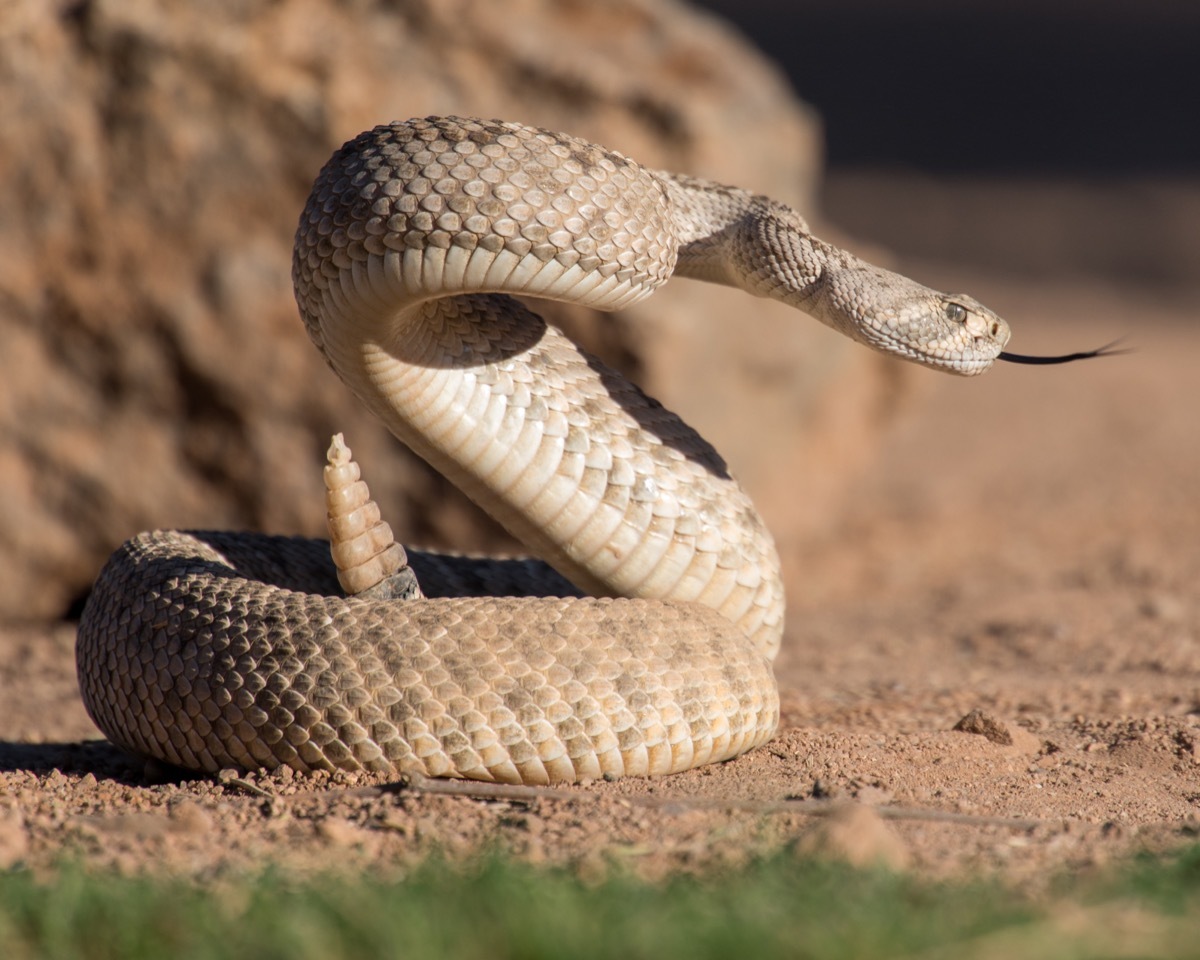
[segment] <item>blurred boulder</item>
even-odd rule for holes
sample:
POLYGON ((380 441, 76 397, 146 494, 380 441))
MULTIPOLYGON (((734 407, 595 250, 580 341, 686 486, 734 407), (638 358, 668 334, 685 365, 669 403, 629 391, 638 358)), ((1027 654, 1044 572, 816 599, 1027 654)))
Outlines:
MULTIPOLYGON (((151 0, 10 0, 0 21, 0 358, 0 549, 8 561, 0 587, 0 621, 69 615, 113 547, 141 528, 199 526, 318 534, 324 525, 320 466, 330 433, 344 429, 394 527, 408 540, 470 548, 504 546, 505 537, 362 411, 308 343, 289 288, 292 233, 311 181, 332 150, 364 127, 415 115, 453 113, 511 118, 589 137, 652 165, 738 183, 808 208, 819 172, 819 125, 775 71, 720 22, 669 0, 392 0, 219 0, 203 4, 168 4, 151 0)), ((781 541, 800 536, 867 448, 896 385, 894 370, 791 311, 729 291, 679 282, 624 315, 597 317, 575 308, 547 308, 548 315, 699 425, 756 495, 781 541)))

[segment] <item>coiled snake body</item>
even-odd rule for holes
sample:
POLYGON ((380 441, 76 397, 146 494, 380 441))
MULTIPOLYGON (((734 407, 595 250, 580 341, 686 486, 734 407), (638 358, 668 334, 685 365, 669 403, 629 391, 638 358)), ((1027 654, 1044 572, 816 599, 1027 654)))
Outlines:
POLYGON ((971 375, 987 368, 1009 338, 1004 322, 970 298, 937 293, 816 239, 794 210, 749 192, 643 168, 619 154, 571 137, 510 123, 431 117, 379 127, 342 146, 319 174, 297 231, 293 272, 297 301, 309 335, 347 385, 397 436, 469 494, 554 569, 527 561, 489 562, 412 551, 407 559, 425 597, 387 600, 402 560, 343 447, 335 444, 327 474, 336 569, 325 542, 244 534, 156 532, 126 542, 104 568, 84 612, 76 650, 86 709, 109 738, 131 751, 195 770, 288 766, 301 770, 341 768, 538 783, 611 775, 667 773, 734 756, 769 739, 778 720, 778 699, 770 665, 783 633, 783 595, 775 549, 754 508, 715 452, 691 429, 505 293, 560 299, 611 311, 637 301, 675 274, 728 284, 789 303, 863 343, 945 370, 971 375))

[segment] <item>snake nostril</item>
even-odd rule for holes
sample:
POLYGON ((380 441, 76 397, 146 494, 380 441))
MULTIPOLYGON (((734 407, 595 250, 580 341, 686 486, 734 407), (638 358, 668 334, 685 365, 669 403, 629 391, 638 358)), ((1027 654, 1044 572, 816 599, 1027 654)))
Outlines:
POLYGON ((1000 325, 998 321, 992 321, 990 328, 990 333, 992 337, 998 337, 1000 330, 1000 325))

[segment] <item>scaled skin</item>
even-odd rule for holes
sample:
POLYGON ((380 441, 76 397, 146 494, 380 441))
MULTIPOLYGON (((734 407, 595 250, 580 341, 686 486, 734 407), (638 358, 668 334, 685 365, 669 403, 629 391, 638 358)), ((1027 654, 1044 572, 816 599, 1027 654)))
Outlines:
POLYGON ((520 125, 433 117, 375 128, 338 150, 317 179, 297 230, 293 277, 304 326, 333 369, 393 433, 453 481, 550 565, 409 553, 408 560, 426 596, 403 601, 369 598, 404 566, 344 447, 333 446, 328 484, 338 570, 320 542, 239 534, 146 533, 121 547, 103 571, 81 620, 77 650, 80 687, 90 715, 113 742, 168 763, 209 772, 231 767, 363 770, 534 783, 669 773, 734 756, 770 739, 778 721, 779 699, 771 667, 783 630, 784 598, 775 546, 763 522, 716 452, 685 423, 576 346, 507 292, 615 310, 647 296, 674 274, 724 283, 785 302, 877 350, 967 376, 988 369, 1009 338, 1004 322, 969 297, 947 297, 815 239, 794 210, 745 191, 646 169, 600 146, 520 125))

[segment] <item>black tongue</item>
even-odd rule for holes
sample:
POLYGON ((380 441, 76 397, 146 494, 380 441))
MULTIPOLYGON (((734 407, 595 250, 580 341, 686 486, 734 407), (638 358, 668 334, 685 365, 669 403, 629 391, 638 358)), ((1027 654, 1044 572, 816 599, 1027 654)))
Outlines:
POLYGON ((1104 356, 1111 356, 1131 353, 1132 349, 1114 349, 1122 342, 1122 338, 1093 350, 1055 356, 1042 356, 1015 354, 1005 351, 1000 353, 998 359, 1014 363, 1040 365, 1060 364, 1085 359, 1104 356))

